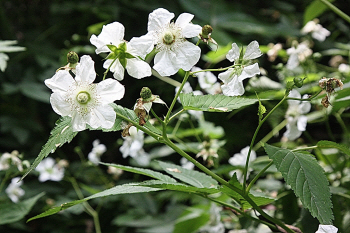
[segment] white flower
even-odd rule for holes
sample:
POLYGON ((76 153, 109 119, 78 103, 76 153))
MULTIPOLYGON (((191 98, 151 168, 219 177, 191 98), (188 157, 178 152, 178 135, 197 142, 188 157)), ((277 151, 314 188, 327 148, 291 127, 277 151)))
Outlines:
POLYGON ((119 22, 115 22, 103 26, 102 31, 98 36, 94 35, 91 36, 90 41, 93 45, 98 48, 94 51, 98 54, 104 52, 110 53, 103 65, 106 70, 112 64, 110 71, 114 73, 114 77, 118 80, 123 80, 124 76, 124 68, 126 69, 129 75, 135 78, 140 79, 151 75, 151 69, 148 63, 137 57, 139 56, 143 57, 147 54, 140 54, 140 50, 134 49, 133 44, 134 40, 133 39, 128 43, 123 39, 125 30, 123 25, 119 22), (117 50, 112 51, 109 46, 117 50))
POLYGON ((243 84, 243 80, 254 76, 261 73, 259 67, 257 63, 250 65, 252 59, 259 58, 262 54, 259 48, 259 45, 257 41, 252 41, 247 47, 242 59, 240 59, 240 50, 236 43, 232 43, 232 48, 225 57, 230 61, 241 65, 240 67, 230 68, 226 71, 218 75, 219 79, 223 81, 224 84, 221 87, 224 95, 229 96, 238 96, 243 95, 245 91, 243 84))
MULTIPOLYGON (((237 153, 232 156, 228 161, 231 165, 238 167, 245 167, 250 146, 247 146, 241 150, 240 153, 237 153)), ((241 170, 235 169, 237 170, 234 170, 229 173, 231 177, 235 172, 238 180, 241 181, 243 180, 243 174, 241 170)), ((250 163, 256 159, 256 152, 253 150, 251 150, 249 162, 250 163)), ((249 170, 248 173, 249 175, 249 170)))
POLYGON ((98 165, 100 161, 100 157, 101 157, 103 153, 105 153, 107 149, 105 145, 104 144, 100 144, 100 141, 97 139, 93 141, 93 146, 92 151, 88 154, 88 158, 93 164, 98 165))
MULTIPOLYGON (((203 93, 202 92, 197 90, 195 91, 194 92, 189 82, 186 82, 181 92, 182 93, 188 94, 189 93, 193 93, 193 95, 203 95, 203 93)), ((188 110, 188 113, 194 117, 199 120, 203 117, 203 113, 202 111, 188 110)), ((179 89, 179 87, 176 87, 175 89, 175 93, 177 93, 179 89)), ((180 98, 178 98, 179 103, 180 102, 180 98)))
POLYGON ((139 165, 146 166, 150 163, 150 159, 149 155, 145 152, 143 148, 144 142, 144 135, 143 131, 139 130, 134 126, 129 127, 129 132, 130 136, 124 137, 124 141, 122 146, 119 149, 122 154, 123 158, 125 158, 129 156, 136 160, 136 161, 139 165))
MULTIPOLYGON (((311 110, 311 106, 310 102, 306 101, 292 100, 288 100, 289 107, 288 108, 286 114, 287 122, 288 120, 286 127, 287 129, 283 136, 287 137, 290 140, 294 140, 298 138, 302 133, 302 132, 306 130, 307 120, 307 116, 303 115, 307 113, 311 110)), ((289 94, 288 96, 290 97, 297 98, 301 98, 300 94, 297 90, 293 89, 289 94)), ((304 95, 303 98, 308 98, 308 95, 304 95)))
POLYGON ((338 232, 338 228, 335 227, 331 225, 319 225, 319 227, 317 231, 314 233, 336 233, 338 232))
POLYGON ((319 41, 324 41, 327 36, 330 36, 330 31, 322 27, 322 25, 318 24, 318 19, 315 19, 315 20, 307 22, 305 26, 301 29, 301 33, 304 34, 311 33, 311 36, 315 39, 319 41))
POLYGON ((107 79, 97 84, 91 83, 95 80, 96 74, 94 68, 94 63, 90 56, 82 56, 80 62, 77 66, 75 79, 71 76, 69 72, 64 70, 59 71, 50 79, 45 80, 45 83, 53 92, 50 98, 51 105, 56 113, 60 115, 72 117, 72 121, 73 131, 81 131, 87 128, 86 124, 90 125, 93 129, 100 127, 107 129, 111 128, 114 124, 116 118, 116 114, 112 107, 108 105, 116 100, 120 100, 124 95, 125 89, 118 81, 111 79, 107 79))
POLYGON ((39 172, 40 173, 39 178, 38 178, 40 182, 44 182, 48 180, 56 181, 60 181, 63 179, 64 175, 64 167, 60 166, 57 164, 56 164, 54 159, 50 157, 46 157, 48 158, 43 159, 36 168, 35 170, 39 172))
POLYGON ((307 43, 308 42, 303 42, 294 47, 294 46, 290 48, 286 51, 289 56, 290 56, 288 60, 286 65, 287 69, 293 70, 294 69, 298 67, 300 62, 307 60, 305 59, 311 55, 312 55, 312 51, 309 47, 307 43))
POLYGON ((8 55, 5 54, 5 52, 16 52, 25 50, 25 48, 24 47, 14 46, 12 46, 18 42, 15 40, 7 40, 5 41, 0 41, 0 69, 3 73, 4 72, 7 66, 7 62, 9 59, 8 55))
POLYGON ((18 199, 25 194, 25 191, 21 188, 19 187, 21 186, 23 182, 22 181, 18 182, 21 179, 18 177, 16 177, 12 179, 10 184, 9 185, 6 189, 5 191, 10 199, 15 203, 16 203, 20 200, 18 199))
POLYGON ((18 151, 14 151, 10 153, 12 154, 6 152, 1 155, 0 160, 0 171, 2 170, 6 170, 10 168, 11 164, 17 166, 17 168, 19 171, 23 171, 22 161, 21 160, 18 156, 18 151))
POLYGON ((202 29, 201 26, 192 24, 191 21, 193 19, 194 15, 187 13, 180 14, 175 23, 170 21, 174 18, 174 14, 163 8, 159 8, 150 13, 148 24, 148 33, 142 37, 134 38, 134 46, 145 54, 150 53, 153 49, 155 44, 158 52, 155 56, 153 68, 162 76, 169 76, 175 74, 180 68, 188 72, 199 60, 201 51, 199 47, 188 41, 184 38, 192 38, 198 36, 202 29))
MULTIPOLYGON (((221 86, 219 82, 217 82, 217 77, 211 72, 208 71, 204 72, 199 72, 194 74, 197 76, 200 87, 209 94, 213 94, 211 95, 217 94, 221 92, 221 86)), ((192 70, 192 72, 202 71, 200 70, 203 70, 197 67, 193 67, 192 70)))

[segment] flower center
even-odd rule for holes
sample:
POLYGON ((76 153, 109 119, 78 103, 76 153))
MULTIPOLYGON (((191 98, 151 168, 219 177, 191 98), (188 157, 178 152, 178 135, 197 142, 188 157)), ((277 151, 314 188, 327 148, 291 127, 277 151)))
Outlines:
POLYGON ((175 37, 172 33, 168 31, 169 32, 166 32, 163 36, 163 40, 164 44, 169 45, 175 42, 175 37))
POLYGON ((81 104, 87 104, 91 98, 90 99, 90 94, 88 92, 84 91, 81 92, 80 91, 76 97, 77 101, 81 104))

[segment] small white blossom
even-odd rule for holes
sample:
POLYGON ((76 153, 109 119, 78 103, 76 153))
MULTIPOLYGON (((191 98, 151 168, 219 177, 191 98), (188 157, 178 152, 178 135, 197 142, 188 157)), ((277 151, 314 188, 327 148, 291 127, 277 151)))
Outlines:
POLYGON ((5 41, 0 41, 0 69, 3 73, 4 72, 7 66, 7 62, 9 59, 8 55, 4 53, 23 51, 26 49, 24 47, 14 46, 17 42, 16 40, 7 40, 5 41))
POLYGON ((309 47, 308 43, 306 41, 299 44, 295 47, 294 46, 290 48, 286 51, 289 56, 289 58, 286 65, 287 69, 293 70, 299 66, 300 62, 307 60, 305 59, 311 55, 312 55, 312 51, 309 47))
MULTIPOLYGON (((302 132, 306 130, 307 120, 307 116, 303 115, 307 113, 311 110, 311 106, 310 102, 306 101, 292 100, 288 100, 289 107, 288 108, 286 114, 287 121, 286 129, 287 129, 283 136, 287 137, 290 140, 294 140, 298 138, 302 133, 302 132)), ((288 96, 290 97, 297 98, 301 98, 300 94, 297 90, 293 89, 289 94, 288 96)), ((304 95, 303 98, 308 98, 308 95, 304 95)))
POLYGON ((14 151, 10 153, 4 152, 0 157, 0 171, 2 170, 6 170, 10 168, 11 164, 17 166, 17 168, 19 171, 23 171, 22 161, 21 160, 18 156, 18 151, 14 151))
MULTIPOLYGON (((228 161, 232 166, 239 167, 245 167, 250 146, 247 146, 241 150, 240 153, 235 153, 228 161)), ((230 172, 230 176, 232 176, 235 172, 237 175, 237 179, 240 181, 244 180, 243 179, 243 174, 241 170, 237 170, 237 169, 230 172)), ((253 150, 251 150, 249 162, 250 163, 256 159, 256 152, 253 150)))
POLYGON ((22 181, 18 181, 21 179, 18 177, 16 177, 12 179, 10 184, 8 186, 5 191, 10 199, 12 200, 12 202, 16 203, 20 200, 18 199, 25 194, 25 191, 21 188, 20 187, 23 183, 22 181))
POLYGON ((301 33, 304 34, 312 33, 311 34, 311 36, 315 39, 319 41, 324 41, 328 35, 329 36, 331 35, 330 31, 322 27, 323 26, 319 24, 317 19, 315 19, 315 20, 307 22, 305 26, 301 29, 301 33))
POLYGON ((338 68, 339 72, 344 73, 349 73, 350 71, 350 65, 349 64, 345 64, 344 63, 340 64, 338 68))
POLYGON ((92 151, 88 154, 88 158, 93 164, 98 165, 100 161, 100 157, 101 157, 103 153, 105 153, 107 149, 105 145, 104 144, 100 144, 100 141, 97 139, 93 141, 93 146, 92 151))
MULTIPOLYGON (((212 72, 208 71, 204 72, 199 72, 194 74, 197 76, 200 87, 209 94, 213 94, 212 95, 216 94, 221 93, 221 86, 219 82, 217 82, 217 78, 212 72)), ((197 67, 193 67, 192 70, 192 72, 202 71, 200 70, 203 70, 197 67)))
POLYGON ((139 130, 134 126, 129 127, 129 132, 130 136, 124 137, 124 141, 122 146, 119 149, 122 154, 123 158, 125 158, 129 156, 136 160, 136 161, 139 165, 146 166, 149 164, 150 160, 150 156, 145 152, 143 148, 144 142, 144 135, 143 131, 139 130))
POLYGON ((224 72, 219 74, 218 78, 223 81, 224 84, 221 87, 224 95, 229 96, 239 96, 244 94, 245 90, 243 84, 243 80, 250 78, 260 73, 259 67, 257 63, 250 65, 252 59, 259 58, 262 54, 259 48, 259 45, 257 41, 252 41, 247 47, 242 59, 240 59, 240 50, 237 44, 235 43, 232 44, 232 48, 225 57, 231 62, 235 62, 235 64, 240 64, 241 66, 233 68, 229 68, 228 70, 224 72))
POLYGON ((39 178, 38 178, 40 182, 44 182, 48 180, 56 181, 60 181, 63 179, 64 175, 64 167, 60 166, 57 164, 56 164, 54 159, 50 157, 46 157, 48 158, 43 159, 36 168, 35 170, 39 172, 39 178))
POLYGON ((116 114, 112 106, 108 105, 116 100, 120 100, 124 95, 125 89, 119 82, 113 79, 107 79, 97 84, 91 83, 96 79, 96 74, 94 68, 94 63, 90 56, 82 56, 80 62, 76 68, 76 75, 74 79, 67 70, 59 70, 51 79, 45 80, 45 84, 53 91, 50 100, 53 110, 58 114, 64 116, 68 116, 72 118, 73 131, 81 131, 86 129, 88 123, 93 129, 101 127, 107 129, 111 128, 114 124, 116 118, 116 114))
POLYGON ((154 61, 154 68, 161 76, 169 76, 175 74, 180 68, 188 72, 199 60, 201 51, 199 47, 186 40, 186 38, 192 38, 198 36, 203 27, 190 23, 194 16, 194 15, 187 13, 180 14, 175 22, 170 22, 174 18, 174 14, 163 8, 159 8, 150 13, 148 24, 148 33, 142 37, 134 38, 134 46, 145 54, 147 54, 151 52, 155 46, 158 52, 155 56, 154 61))
POLYGON ((98 36, 94 35, 91 36, 90 41, 93 45, 98 48, 94 51, 98 54, 103 52, 114 53, 107 45, 112 45, 119 49, 119 56, 114 62, 115 56, 108 57, 102 66, 106 69, 110 68, 110 71, 114 73, 114 77, 118 80, 123 80, 124 76, 124 69, 126 69, 129 75, 135 78, 140 79, 151 75, 151 69, 148 63, 140 59, 139 56, 143 57, 147 54, 140 54, 140 50, 135 49, 133 46, 134 41, 133 39, 128 43, 123 39, 124 35, 125 28, 122 24, 118 22, 114 22, 103 26, 102 31, 98 36), (126 63, 124 68, 123 62, 126 63))
POLYGON ((331 225, 319 225, 319 227, 317 231, 314 233, 336 233, 338 232, 338 228, 335 227, 331 225))

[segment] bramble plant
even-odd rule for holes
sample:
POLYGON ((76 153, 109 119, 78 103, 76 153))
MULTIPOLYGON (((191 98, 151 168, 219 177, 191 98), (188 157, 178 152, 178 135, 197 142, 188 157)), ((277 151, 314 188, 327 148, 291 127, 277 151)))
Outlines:
MULTIPOLYGON (((17 203, 25 191, 20 187, 28 174, 39 174, 39 182, 66 180, 70 182, 79 198, 48 209, 28 220, 32 221, 53 215, 81 204, 84 210, 93 218, 95 233, 102 233, 98 210, 101 206, 94 208, 89 204, 89 200, 125 194, 156 192, 166 190, 181 192, 192 197, 199 196, 207 201, 181 210, 176 216, 171 216, 171 223, 165 218, 146 224, 147 217, 138 223, 150 232, 233 232, 298 232, 335 233, 346 228, 333 223, 334 218, 331 194, 337 192, 348 197, 345 191, 341 190, 341 179, 346 176, 347 162, 350 151, 346 143, 327 140, 314 141, 306 144, 300 138, 306 131, 309 123, 324 121, 332 113, 348 134, 347 127, 340 116, 348 107, 349 98, 345 95, 349 90, 347 83, 350 71, 338 70, 328 73, 318 71, 314 54, 311 48, 313 40, 324 41, 332 34, 315 19, 306 24, 302 30, 303 40, 295 39, 285 51, 281 45, 261 46, 255 39, 246 46, 234 42, 228 47, 220 47, 210 33, 216 30, 214 26, 206 25, 202 26, 192 23, 194 15, 182 12, 174 21, 175 14, 159 7, 149 14, 147 34, 124 41, 125 27, 118 21, 103 26, 100 34, 90 36, 90 42, 95 48, 95 53, 103 56, 105 73, 96 75, 94 60, 88 55, 79 56, 73 51, 67 54, 68 64, 58 69, 52 77, 45 80, 45 85, 52 90, 50 101, 52 108, 60 116, 48 140, 33 163, 23 162, 17 152, 3 154, 0 159, 0 170, 8 170, 1 183, 0 190, 4 187, 6 181, 14 176, 6 191, 12 202, 17 203), (68 160, 55 160, 48 156, 67 143, 84 130, 122 134, 123 140, 119 149, 124 159, 130 155, 133 166, 101 162, 101 157, 109 148, 95 140, 87 162, 79 148, 74 151, 81 157, 82 167, 96 168, 100 165, 108 167, 108 174, 99 174, 105 182, 104 190, 78 182, 76 177, 66 171, 68 160), (226 140, 223 128, 205 119, 203 112, 222 113, 222 121, 229 119, 240 123, 243 119, 235 119, 235 110, 243 111, 250 106, 256 108, 255 121, 249 123, 257 126, 245 148, 236 148, 240 152, 225 160, 221 158, 226 140), (300 215, 316 218, 320 228, 309 230, 299 219, 287 220, 288 205, 308 210, 300 215), (266 55, 271 62, 278 58, 284 62, 276 66, 280 81, 275 81, 266 77, 266 70, 259 66, 258 60, 266 55), (166 82, 171 93, 175 90, 175 94, 169 102, 146 86, 150 79, 154 82, 166 82), (122 82, 125 76, 125 71, 138 82, 145 83, 138 96, 130 96, 122 82), (133 173, 143 176, 144 180, 112 185, 107 179, 118 179, 123 172, 133 173), (161 157, 175 153, 182 157, 178 164, 162 161, 161 157), (123 98, 135 99, 135 105, 129 108, 117 104, 123 98), (270 133, 261 138, 260 129, 269 122, 273 127, 270 133), (286 196, 291 195, 291 189, 297 198, 279 209, 286 196), (218 63, 226 58, 230 62, 229 66, 216 68, 218 63), (167 112, 163 115, 153 108, 157 102, 167 112), (338 155, 344 163, 338 177, 334 177, 339 165, 338 155), (202 54, 201 46, 213 48, 206 55, 202 54), (152 144, 153 153, 145 151, 144 144, 152 144), (169 77, 176 74, 182 78, 180 83, 169 77), (209 64, 199 68, 201 56, 209 64), (278 141, 274 140, 285 126, 286 129, 278 141), (192 89, 193 80, 198 83, 198 88, 192 89), (182 126, 182 122, 189 122, 190 128, 182 126), (167 228, 159 228, 162 220, 167 228), (287 191, 278 193, 282 186, 287 191)), ((44 193, 18 203, 27 211, 15 219, 23 218, 44 193)), ((0 224, 13 222, 10 217, 0 214, 0 224)), ((343 17, 338 9, 326 1, 328 6, 343 17)), ((175 207, 169 205, 170 211, 179 212, 175 207)), ((5 207, 3 212, 10 211, 11 205, 5 207)), ((238 134, 243 134, 245 128, 241 128, 238 134)))

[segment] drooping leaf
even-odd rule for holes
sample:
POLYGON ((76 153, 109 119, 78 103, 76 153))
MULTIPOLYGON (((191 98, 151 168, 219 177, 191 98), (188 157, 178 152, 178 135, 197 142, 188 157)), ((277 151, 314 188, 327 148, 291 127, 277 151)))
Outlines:
MULTIPOLYGON (((241 205, 242 209, 248 209, 252 207, 250 203, 241 196, 240 194, 225 186, 224 186, 220 188, 221 191, 231 197, 237 202, 241 205)), ((266 205, 271 203, 275 201, 274 199, 266 197, 254 195, 250 193, 247 195, 259 206, 266 205)), ((241 190, 243 189, 243 188, 239 181, 238 181, 236 173, 231 177, 231 178, 229 182, 232 185, 236 187, 241 190)))
POLYGON ((295 193, 300 199, 305 207, 309 209, 310 213, 319 220, 321 224, 328 225, 332 225, 333 216, 330 190, 328 186, 328 181, 322 168, 313 156, 308 154, 294 152, 289 150, 271 146, 266 144, 265 146, 265 150, 268 155, 273 161, 277 168, 281 173, 287 184, 290 185, 295 193))
POLYGON ((103 191, 95 194, 83 199, 70 202, 62 204, 61 206, 55 207, 52 208, 40 214, 29 219, 27 222, 52 215, 76 205, 89 200, 101 197, 107 197, 105 196, 124 194, 138 193, 156 191, 163 190, 159 188, 152 188, 143 186, 139 186, 136 182, 135 184, 128 184, 116 186, 112 188, 103 191))
POLYGON ((229 112, 233 110, 241 108, 241 107, 251 105, 257 102, 257 99, 253 99, 242 97, 232 97, 218 94, 214 95, 199 95, 195 96, 191 93, 192 94, 188 94, 180 93, 180 99, 184 109, 187 110, 205 111, 212 112, 229 112))
POLYGON ((186 185, 182 183, 174 182, 168 182, 156 180, 150 180, 141 183, 138 185, 156 188, 166 189, 167 190, 180 191, 188 193, 194 193, 207 194, 211 194, 216 193, 221 191, 215 188, 200 188, 186 185))
POLYGON ((163 170, 180 180, 193 186, 200 188, 215 188, 218 184, 216 180, 215 180, 211 177, 201 172, 196 171, 183 168, 180 166, 160 161, 158 161, 163 170))
POLYGON ((35 169, 40 162, 51 153, 55 153, 53 152, 59 147, 60 147, 67 142, 70 142, 77 134, 77 132, 73 132, 73 127, 72 129, 71 122, 72 118, 70 117, 62 117, 56 122, 56 126, 51 132, 51 134, 46 144, 43 146, 41 151, 33 163, 30 167, 22 177, 21 179, 22 179, 26 176, 34 169, 35 169))
POLYGON ((333 142, 332 141, 322 140, 317 143, 317 147, 322 148, 335 148, 340 150, 344 153, 348 155, 350 155, 350 149, 344 145, 333 142))
POLYGON ((127 166, 120 165, 114 164, 104 163, 100 163, 107 166, 110 166, 121 169, 125 171, 133 172, 134 173, 143 175, 151 177, 158 180, 171 183, 176 182, 176 180, 170 177, 159 172, 154 171, 149 169, 139 168, 127 166))
POLYGON ((0 225, 12 223, 17 221, 23 218, 27 215, 39 198, 43 196, 44 194, 45 193, 41 193, 29 199, 22 201, 18 203, 12 203, 0 204, 0 210, 1 208, 0 215, 0 225))

